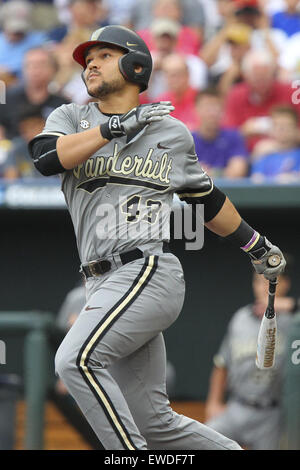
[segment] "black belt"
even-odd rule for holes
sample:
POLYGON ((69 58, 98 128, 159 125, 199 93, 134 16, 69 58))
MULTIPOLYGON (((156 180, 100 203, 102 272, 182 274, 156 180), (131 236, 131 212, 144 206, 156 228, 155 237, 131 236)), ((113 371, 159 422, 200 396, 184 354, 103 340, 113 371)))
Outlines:
MULTIPOLYGON (((84 274, 86 278, 97 276, 104 274, 110 271, 112 267, 112 263, 108 260, 103 259, 105 260, 101 260, 89 263, 89 265, 81 266, 81 270, 84 274)), ((124 265, 130 262, 144 257, 143 251, 137 248, 131 251, 119 254, 122 265, 124 265)), ((171 251, 169 247, 169 243, 163 241, 163 253, 167 253, 171 251)))
POLYGON ((258 409, 262 409, 271 408, 279 406, 279 401, 274 399, 267 403, 263 403, 258 401, 252 400, 243 399, 239 397, 235 397, 234 400, 244 405, 258 409))

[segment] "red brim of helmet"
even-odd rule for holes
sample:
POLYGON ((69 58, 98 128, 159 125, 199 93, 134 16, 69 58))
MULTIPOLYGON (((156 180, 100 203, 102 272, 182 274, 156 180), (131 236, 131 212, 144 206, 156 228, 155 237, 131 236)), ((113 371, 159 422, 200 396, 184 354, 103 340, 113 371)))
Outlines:
POLYGON ((88 41, 83 43, 82 43, 76 47, 74 51, 73 52, 73 56, 74 60, 80 64, 83 68, 86 68, 85 53, 87 49, 93 46, 101 44, 101 41, 88 41))

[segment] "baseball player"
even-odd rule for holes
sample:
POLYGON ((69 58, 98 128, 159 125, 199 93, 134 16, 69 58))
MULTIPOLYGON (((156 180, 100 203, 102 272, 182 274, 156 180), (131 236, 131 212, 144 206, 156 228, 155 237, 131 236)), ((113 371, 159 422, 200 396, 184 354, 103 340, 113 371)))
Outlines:
POLYGON ((165 385, 165 348, 162 332, 175 321, 183 306, 185 285, 180 261, 169 251, 169 212, 175 192, 184 201, 205 204, 205 226, 222 237, 226 237, 250 255, 258 272, 268 276, 276 276, 286 265, 281 251, 243 221, 232 204, 202 169, 196 156, 192 136, 183 123, 169 116, 172 106, 168 101, 139 106, 139 93, 147 89, 152 67, 151 56, 147 47, 138 35, 126 28, 112 25, 99 29, 92 34, 91 40, 79 45, 72 55, 83 68, 82 76, 89 94, 97 100, 84 105, 69 104, 59 107, 49 117, 43 131, 30 142, 30 150, 35 165, 43 175, 61 174, 63 192, 73 221, 81 262, 81 267, 86 279, 87 302, 57 351, 56 370, 106 449, 144 450, 149 449, 240 449, 239 445, 195 420, 176 414, 170 407, 165 385), (267 260, 269 254, 279 254, 281 261, 277 268, 268 267, 267 260))
POLYGON ((206 424, 214 429, 235 440, 248 449, 255 450, 278 450, 282 428, 281 399, 285 363, 286 359, 285 342, 290 326, 292 314, 286 309, 290 299, 286 297, 291 283, 287 271, 279 275, 276 295, 277 329, 277 342, 275 366, 269 370, 259 370, 255 365, 255 359, 257 347, 257 339, 262 317, 266 308, 266 300, 268 296, 268 281, 254 272, 253 282, 254 303, 240 308, 232 317, 218 352, 214 358, 214 366, 211 376, 210 387, 206 407, 207 419, 206 424), (225 394, 227 399, 225 404, 225 394))

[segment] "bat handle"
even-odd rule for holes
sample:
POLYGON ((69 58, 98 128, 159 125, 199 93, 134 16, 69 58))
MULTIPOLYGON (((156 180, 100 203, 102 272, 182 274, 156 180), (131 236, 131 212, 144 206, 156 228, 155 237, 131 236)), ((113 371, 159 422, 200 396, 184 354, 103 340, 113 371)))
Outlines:
POLYGON ((278 282, 277 278, 275 278, 271 280, 270 279, 269 284, 268 301, 268 305, 266 310, 265 315, 269 319, 274 317, 275 315, 274 305, 276 288, 278 282))
MULTIPOLYGON (((276 277, 270 280, 269 281, 269 305, 273 298, 273 303, 274 305, 274 300, 276 288, 276 286, 278 282, 276 277)), ((278 267, 281 262, 281 258, 279 255, 275 254, 268 257, 267 263, 269 267, 278 267)))
POLYGON ((274 279, 269 280, 269 294, 270 296, 274 296, 275 295, 276 287, 278 283, 278 279, 276 278, 272 278, 274 279))

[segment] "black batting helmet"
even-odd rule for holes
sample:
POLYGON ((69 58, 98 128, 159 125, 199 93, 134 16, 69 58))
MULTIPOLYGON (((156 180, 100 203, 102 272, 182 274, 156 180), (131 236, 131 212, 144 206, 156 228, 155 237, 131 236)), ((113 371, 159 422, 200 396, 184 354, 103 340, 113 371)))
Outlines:
POLYGON ((119 68, 124 78, 131 82, 138 84, 140 86, 141 92, 147 89, 152 69, 152 60, 150 52, 146 44, 141 37, 131 30, 122 26, 116 25, 110 25, 94 31, 89 41, 83 43, 76 47, 73 53, 73 57, 82 67, 86 68, 86 64, 85 59, 87 50, 94 45, 104 44, 113 45, 119 47, 125 51, 125 53, 119 60, 119 68), (135 72, 135 68, 136 64, 142 67, 141 72, 135 72))

